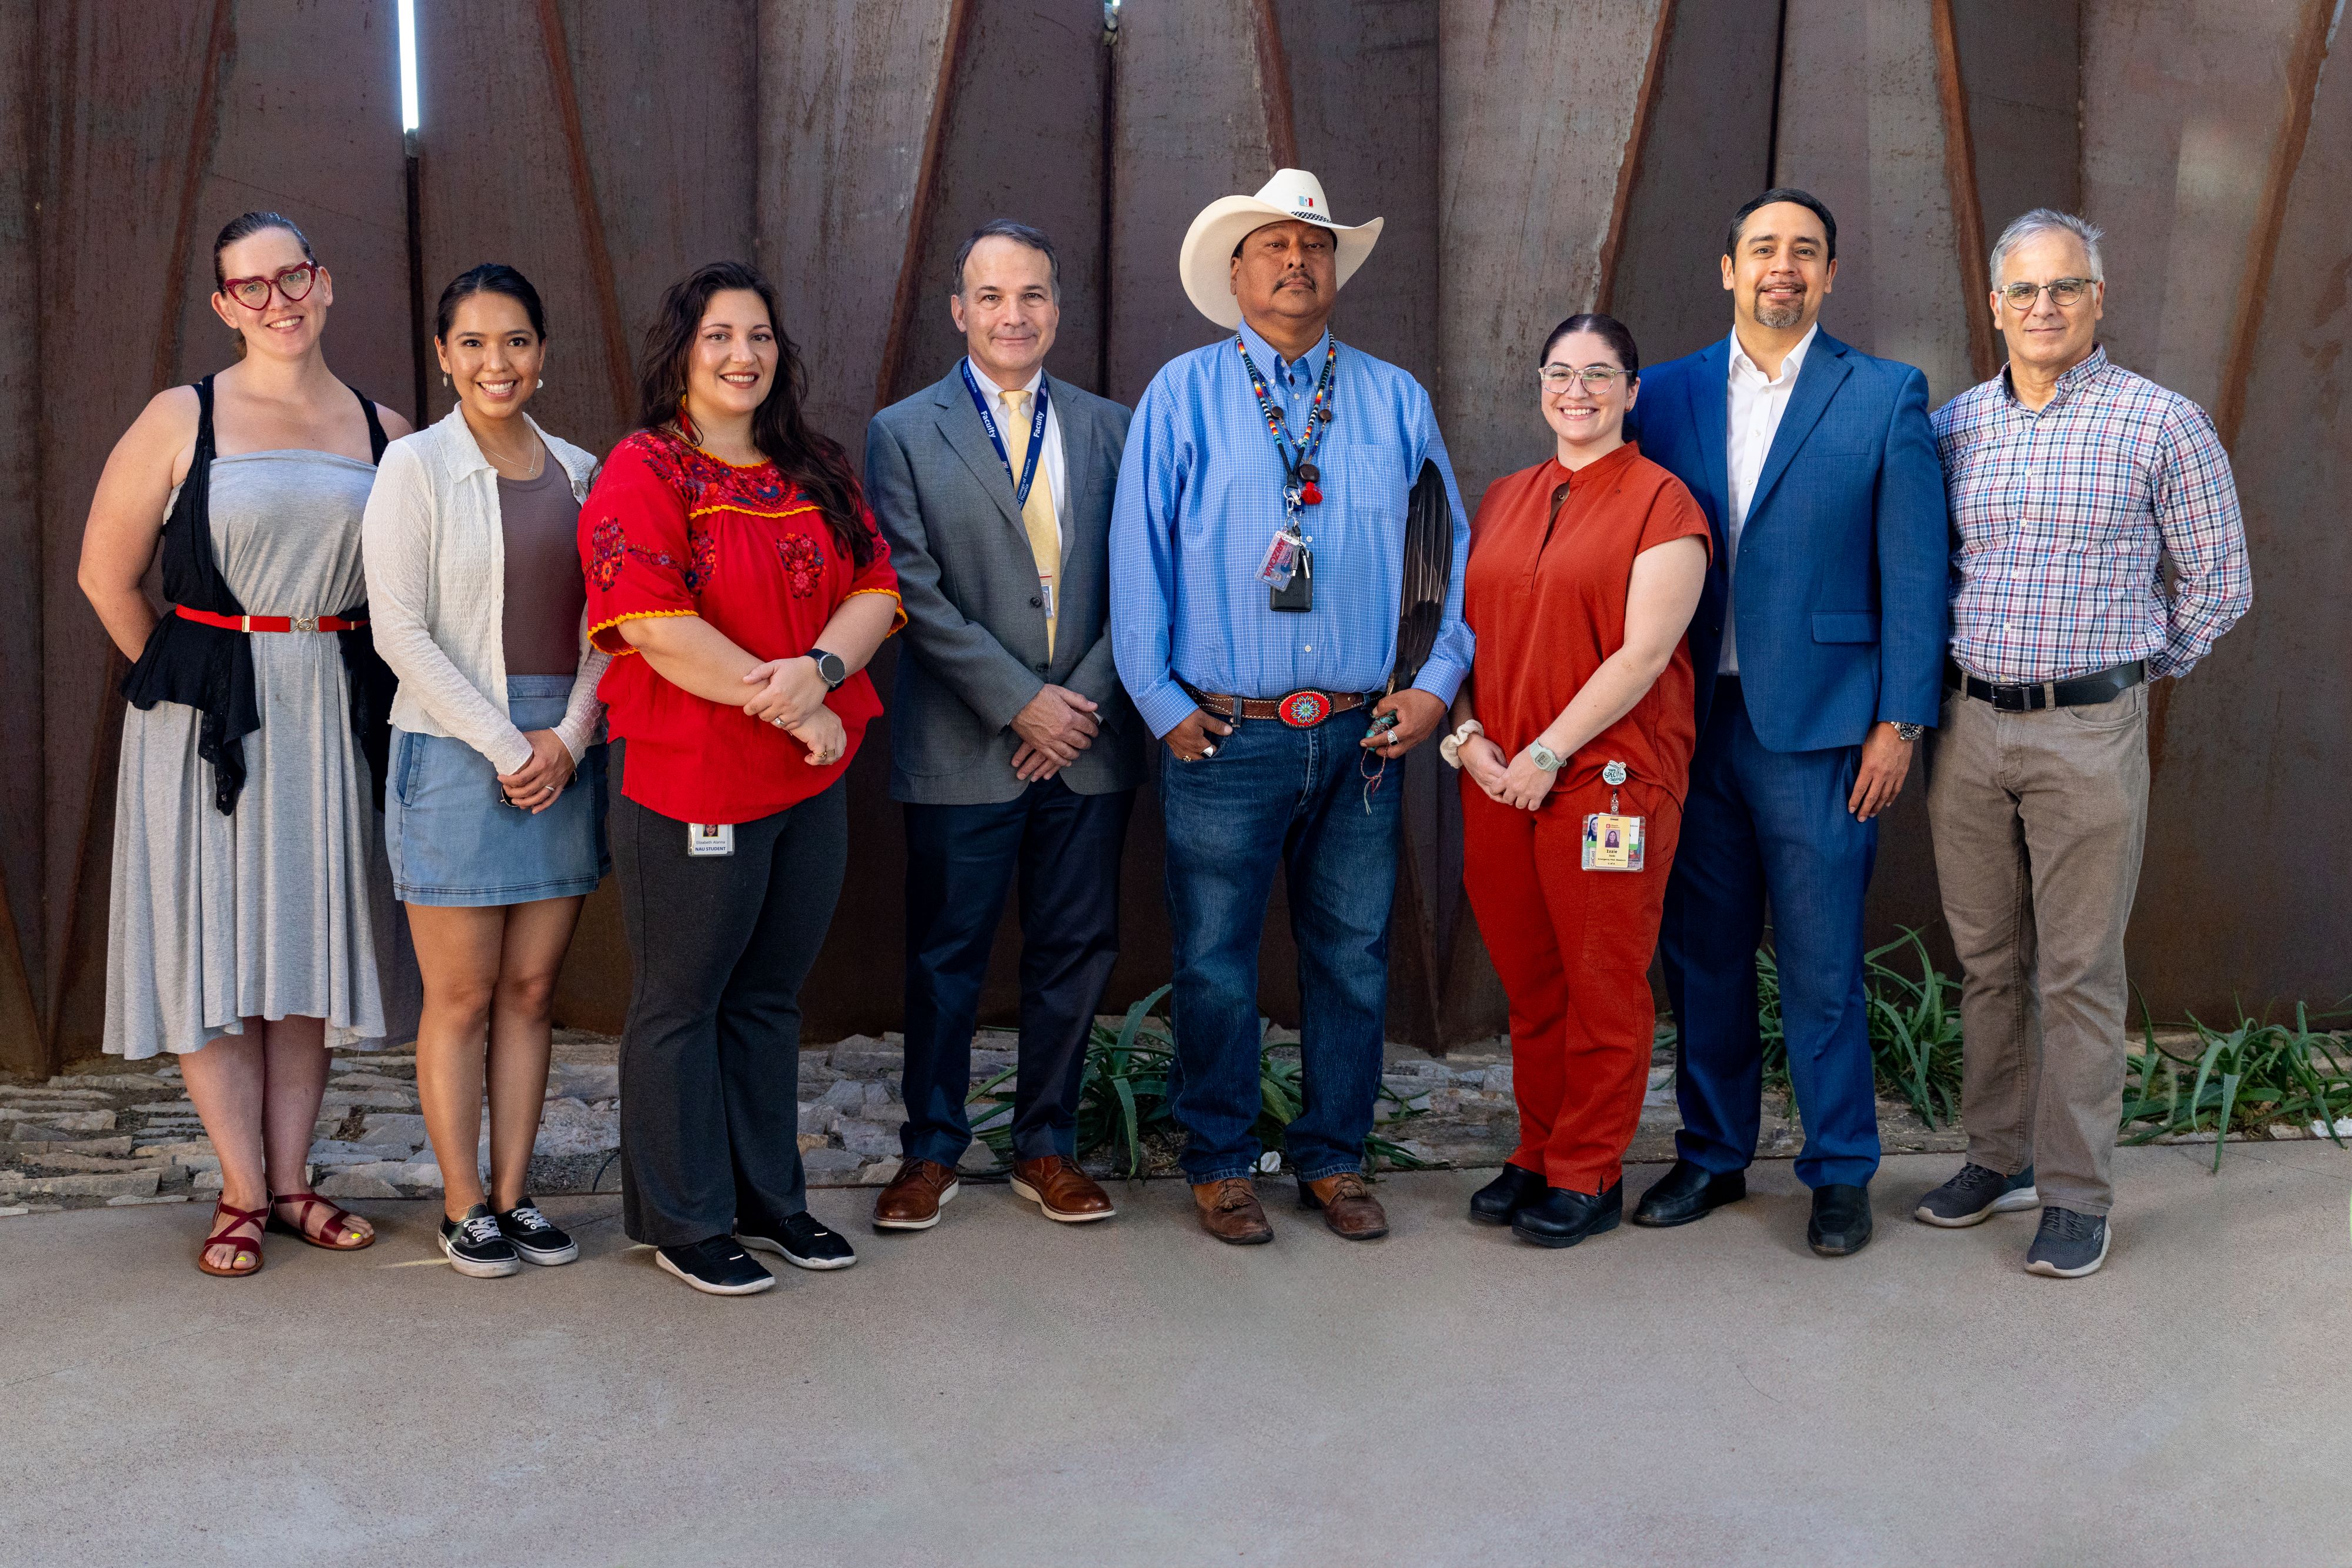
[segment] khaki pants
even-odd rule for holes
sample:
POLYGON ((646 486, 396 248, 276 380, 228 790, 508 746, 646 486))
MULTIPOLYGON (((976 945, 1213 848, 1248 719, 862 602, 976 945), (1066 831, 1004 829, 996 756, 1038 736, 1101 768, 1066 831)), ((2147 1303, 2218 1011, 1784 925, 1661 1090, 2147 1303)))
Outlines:
POLYGON ((1929 761, 1928 809, 1944 910, 1963 969, 1963 1109, 1970 1161, 2008 1176, 2032 1166, 2043 1204, 2103 1217, 2113 1204, 2109 1172, 2120 1116, 2128 1026, 2124 938, 2138 881, 2147 810, 2147 685, 2102 705, 2004 714, 1986 703, 1948 692, 1929 761))

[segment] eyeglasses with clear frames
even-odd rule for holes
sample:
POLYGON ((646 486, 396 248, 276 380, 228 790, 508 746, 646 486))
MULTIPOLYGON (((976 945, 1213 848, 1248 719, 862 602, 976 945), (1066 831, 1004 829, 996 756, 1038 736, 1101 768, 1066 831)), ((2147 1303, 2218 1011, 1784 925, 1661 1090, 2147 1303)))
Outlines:
POLYGON ((2021 314, 2028 313, 2034 308, 2041 293, 2046 288, 2053 305, 2063 309, 2075 305, 2095 285, 2096 280, 2075 277, 2062 277, 2042 285, 2021 281, 2004 286, 2000 292, 2007 304, 2021 314))
POLYGON ((268 308, 273 290, 290 304, 303 299, 313 287, 318 268, 315 264, 306 262, 285 267, 269 276, 227 279, 223 286, 223 292, 249 309, 260 310, 268 308))
POLYGON ((1623 368, 1596 363, 1580 368, 1555 363, 1541 366, 1538 371, 1539 383, 1546 392, 1559 393, 1569 391, 1572 383, 1580 383, 1584 392, 1596 396, 1604 394, 1614 381, 1626 375, 1623 368))

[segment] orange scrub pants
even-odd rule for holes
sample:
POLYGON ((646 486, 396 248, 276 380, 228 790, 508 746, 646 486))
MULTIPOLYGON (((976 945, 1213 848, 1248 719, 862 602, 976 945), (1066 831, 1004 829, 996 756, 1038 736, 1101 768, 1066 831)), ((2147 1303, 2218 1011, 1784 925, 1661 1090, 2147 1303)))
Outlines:
POLYGON ((1621 1180, 1622 1157, 1638 1125, 1653 1051, 1656 1011, 1647 973, 1659 932, 1666 881, 1678 837, 1681 809, 1665 790, 1633 779, 1616 789, 1620 813, 1645 815, 1645 868, 1638 873, 1583 871, 1580 833, 1586 814, 1609 810, 1612 789, 1594 776, 1584 785, 1559 785, 1533 814, 1492 801, 1464 774, 1465 885, 1478 925, 1508 998, 1514 1086, 1521 1134, 1509 1163, 1543 1176, 1548 1186, 1600 1193, 1621 1180))

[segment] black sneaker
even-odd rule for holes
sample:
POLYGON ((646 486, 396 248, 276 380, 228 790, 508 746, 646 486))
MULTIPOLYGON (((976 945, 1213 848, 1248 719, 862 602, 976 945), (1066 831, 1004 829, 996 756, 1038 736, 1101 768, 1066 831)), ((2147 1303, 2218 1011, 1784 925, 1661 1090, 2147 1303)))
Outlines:
POLYGON ((1966 1228, 1980 1223, 1996 1214, 2032 1208, 2040 1205, 2032 1166, 2014 1176, 2007 1176, 1970 1162, 1957 1176, 1924 1197, 1915 1212, 1915 1219, 1940 1228, 1966 1228))
POLYGON ((2036 1239, 2029 1251, 2026 1272, 2069 1280, 2095 1272, 2104 1263, 2111 1237, 2105 1217, 2094 1217, 2059 1207, 2044 1207, 2036 1239))
POLYGON ((722 1236, 683 1246, 665 1246, 656 1248, 656 1265, 680 1279, 696 1291, 717 1295, 745 1295, 766 1291, 775 1284, 774 1277, 744 1251, 730 1237, 722 1236))
POLYGON ((745 1247, 782 1256, 789 1263, 806 1270, 824 1270, 845 1269, 857 1262, 856 1255, 847 1239, 826 1227, 803 1210, 773 1226, 773 1235, 739 1228, 735 1238, 745 1247))
POLYGON ((573 1239, 548 1219, 526 1196, 515 1208, 495 1215, 499 1229, 523 1261, 550 1267, 569 1263, 579 1258, 579 1249, 573 1239))
POLYGON ((439 1246, 458 1273, 476 1278, 492 1278, 516 1274, 522 1265, 514 1247, 504 1237, 498 1218, 482 1204, 475 1204, 457 1220, 444 1219, 439 1228, 439 1246))

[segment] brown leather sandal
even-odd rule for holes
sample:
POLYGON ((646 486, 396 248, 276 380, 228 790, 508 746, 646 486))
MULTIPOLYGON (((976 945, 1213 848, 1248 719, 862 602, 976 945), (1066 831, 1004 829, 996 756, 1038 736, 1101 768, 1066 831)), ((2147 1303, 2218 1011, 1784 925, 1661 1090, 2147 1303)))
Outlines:
POLYGON ((350 1225, 354 1216, 312 1191, 272 1195, 268 1229, 292 1234, 309 1245, 337 1251, 360 1250, 373 1245, 376 1238, 373 1230, 362 1235, 350 1225), (306 1224, 313 1207, 323 1207, 330 1211, 330 1220, 315 1237, 306 1224), (278 1217, 278 1205, 300 1203, 303 1207, 297 1219, 289 1222, 278 1217), (319 1239, 337 1232, 359 1239, 349 1242, 319 1239))
POLYGON ((214 1277, 233 1278, 247 1277, 260 1270, 264 1263, 259 1237, 269 1212, 268 1208, 247 1210, 236 1208, 223 1201, 216 1203, 213 1228, 199 1249, 197 1262, 200 1270, 214 1277), (205 1255, 218 1246, 234 1249, 229 1267, 215 1266, 205 1255), (231 1234, 247 1225, 256 1228, 251 1239, 231 1234), (219 1223, 225 1216, 230 1222, 224 1226, 219 1223), (249 1256, 250 1265, 240 1266, 249 1256))

